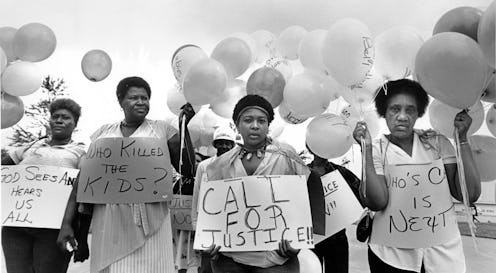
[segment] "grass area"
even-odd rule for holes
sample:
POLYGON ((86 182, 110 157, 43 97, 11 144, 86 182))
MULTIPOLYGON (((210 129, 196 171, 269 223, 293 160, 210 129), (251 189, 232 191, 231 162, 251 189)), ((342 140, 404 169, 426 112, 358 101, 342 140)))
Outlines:
MULTIPOLYGON (((496 223, 477 223, 476 221, 476 237, 495 239, 496 239, 496 223)), ((470 230, 467 222, 458 222, 459 230, 460 228, 460 233, 463 235, 470 236, 470 230)))

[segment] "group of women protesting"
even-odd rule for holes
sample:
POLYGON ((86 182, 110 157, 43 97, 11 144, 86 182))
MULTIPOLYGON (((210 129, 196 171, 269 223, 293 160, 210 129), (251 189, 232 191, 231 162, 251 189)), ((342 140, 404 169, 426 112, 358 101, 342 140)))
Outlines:
MULTIPOLYGON (((268 137, 269 124, 274 120, 273 106, 264 98, 257 95, 245 95, 235 106, 232 117, 244 144, 230 145, 201 168, 196 169, 194 149, 186 126, 195 113, 191 105, 185 104, 179 116, 179 131, 166 122, 146 119, 150 107, 151 87, 141 77, 129 77, 118 82, 116 96, 124 114, 123 120, 101 126, 91 135, 91 139, 139 137, 157 138, 166 141, 171 164, 185 178, 202 177, 195 186, 201 187, 200 183, 254 175, 302 175, 306 177, 308 187, 321 192, 321 198, 310 200, 312 217, 314 233, 323 234, 325 229, 319 218, 324 217, 324 198, 320 176, 338 169, 363 205, 375 213, 368 243, 368 260, 371 272, 466 272, 466 267, 461 238, 457 227, 453 205, 439 216, 437 225, 442 221, 444 229, 436 229, 434 245, 415 247, 400 240, 393 243, 384 234, 390 232, 390 218, 409 197, 395 187, 392 178, 408 164, 410 170, 435 168, 442 179, 436 180, 436 195, 431 198, 449 203, 453 199, 462 200, 461 180, 466 180, 469 202, 475 202, 480 194, 480 180, 466 136, 472 120, 465 110, 458 113, 453 122, 458 134, 463 173, 458 169, 455 149, 447 138, 432 131, 421 131, 414 129, 415 121, 424 114, 430 98, 420 84, 408 79, 387 82, 378 92, 375 102, 377 113, 385 120, 390 133, 372 141, 365 122, 358 122, 352 135, 364 151, 364 173, 361 180, 344 168, 317 156, 308 167, 291 146, 268 137)), ((2 226, 2 244, 8 273, 41 272, 66 272, 71 255, 70 248, 74 249, 74 261, 83 261, 90 257, 91 272, 176 272, 170 210, 167 202, 89 204, 76 202, 77 182, 67 202, 65 213, 60 230, 2 226), (91 251, 86 240, 91 221, 91 251)), ((81 107, 71 99, 58 99, 50 105, 50 136, 13 151, 2 160, 2 165, 33 164, 78 168, 85 153, 83 144, 74 142, 71 136, 81 114, 81 107)), ((298 249, 293 248, 289 240, 281 239, 277 249, 268 251, 224 252, 222 247, 214 245, 203 251, 200 272, 299 272, 298 249)), ((325 264, 325 272, 348 272, 348 246, 346 234, 342 231, 316 245, 316 253, 325 264)), ((422 197, 425 205, 432 191, 425 175, 415 176, 415 194, 422 197)), ((420 223, 407 218, 409 228, 416 231, 420 223)), ((194 199, 199 197, 195 188, 194 199)), ((197 200, 193 200, 195 212, 197 200)))

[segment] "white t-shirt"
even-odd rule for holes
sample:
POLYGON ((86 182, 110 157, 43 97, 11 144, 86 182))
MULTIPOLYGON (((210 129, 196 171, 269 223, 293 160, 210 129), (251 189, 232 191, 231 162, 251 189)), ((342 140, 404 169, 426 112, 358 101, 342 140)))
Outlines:
MULTIPOLYGON (((466 268, 461 237, 459 234, 456 238, 444 244, 426 248, 409 249, 393 247, 369 243, 369 246, 376 256, 386 263, 394 267, 405 270, 420 272, 423 262, 426 273, 440 273, 444 272, 449 273, 461 273, 466 272, 466 268)), ((378 175, 384 175, 384 166, 388 164, 403 164, 425 162, 430 162, 442 158, 444 164, 456 164, 455 150, 447 138, 443 136, 438 136, 438 141, 428 141, 435 144, 431 147, 422 142, 415 132, 411 157, 403 149, 392 143, 384 136, 374 141, 373 146, 373 157, 375 169, 378 175)))

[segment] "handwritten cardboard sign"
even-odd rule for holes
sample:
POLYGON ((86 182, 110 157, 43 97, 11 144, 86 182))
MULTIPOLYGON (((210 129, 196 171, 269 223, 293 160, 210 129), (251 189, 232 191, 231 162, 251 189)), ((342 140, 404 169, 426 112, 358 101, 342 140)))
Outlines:
POLYGON ((192 205, 192 195, 180 195, 174 194, 170 203, 170 207, 172 226, 174 229, 183 230, 194 230, 192 223, 191 213, 192 205))
POLYGON ((1 176, 2 200, 1 198, 2 214, 1 218, 3 226, 35 227, 39 228, 52 228, 59 229, 61 225, 67 202, 74 182, 77 176, 79 170, 75 169, 37 165, 12 165, 12 166, 1 166, 1 176))
POLYGON ((130 203, 161 202, 172 198, 172 169, 169 154, 165 140, 156 138, 101 138, 91 144, 88 151, 82 160, 78 188, 77 198, 78 202, 93 203, 130 203))
POLYGON ((314 248, 312 222, 306 180, 305 176, 293 175, 282 175, 280 176, 250 176, 227 180, 211 181, 201 184, 198 205, 199 212, 194 244, 194 249, 206 249, 213 243, 221 247, 221 251, 229 252, 236 251, 261 251, 278 249, 278 243, 283 239, 290 240, 292 248, 314 248))
POLYGON ((321 179, 324 191, 326 220, 325 225, 325 236, 314 235, 317 243, 324 239, 331 236, 350 225, 359 219, 363 212, 363 209, 347 183, 344 179, 340 172, 336 170, 321 177, 321 179))
POLYGON ((458 230, 454 208, 443 164, 440 159, 432 163, 418 164, 388 165, 386 179, 389 191, 389 201, 386 209, 375 214, 373 223, 371 241, 373 243, 404 248, 424 248, 442 244, 454 238, 458 230))

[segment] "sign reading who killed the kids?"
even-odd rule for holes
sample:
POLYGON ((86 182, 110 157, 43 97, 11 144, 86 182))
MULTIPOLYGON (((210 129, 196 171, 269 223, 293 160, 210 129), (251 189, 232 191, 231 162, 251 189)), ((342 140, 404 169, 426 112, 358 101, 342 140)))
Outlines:
POLYGON ((172 172, 169 154, 166 144, 166 140, 154 138, 101 138, 92 143, 82 161, 78 187, 77 202, 96 203, 128 203, 161 202, 172 198, 172 172))
POLYGON ((72 185, 76 179, 78 173, 77 169, 64 168, 52 166, 32 165, 1 166, 1 182, 2 196, 1 200, 2 222, 2 226, 15 226, 45 228, 60 228, 67 201, 72 190, 72 185))
POLYGON ((227 252, 234 251, 261 251, 278 249, 278 243, 283 239, 287 239, 293 248, 310 248, 314 247, 312 223, 306 180, 305 176, 291 175, 276 176, 250 176, 202 183, 198 201, 198 209, 199 213, 194 242, 194 249, 205 249, 214 244, 221 247, 221 251, 227 252))

